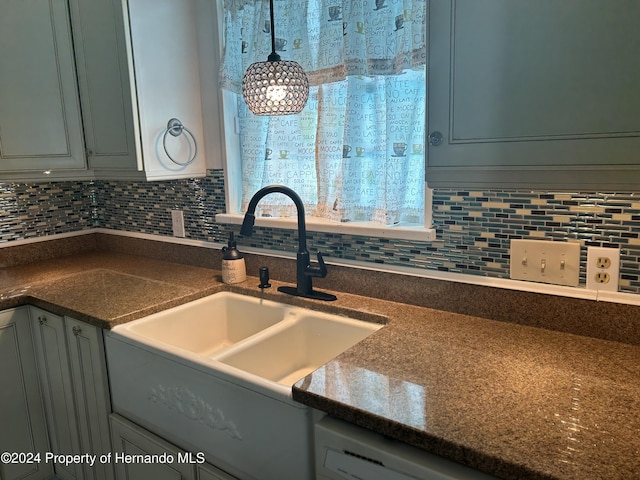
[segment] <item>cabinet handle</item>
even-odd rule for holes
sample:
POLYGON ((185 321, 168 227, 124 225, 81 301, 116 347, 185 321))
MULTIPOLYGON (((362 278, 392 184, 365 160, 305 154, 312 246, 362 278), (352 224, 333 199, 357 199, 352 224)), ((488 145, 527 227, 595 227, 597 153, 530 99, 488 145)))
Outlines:
POLYGON ((44 316, 38 316, 38 320, 41 326, 42 325, 47 323, 47 318, 44 316))
POLYGON ((442 142, 444 137, 443 137, 442 133, 438 131, 433 131, 435 132, 430 133, 428 137, 428 141, 429 145, 436 146, 440 145, 442 142))
POLYGON ((82 331, 83 330, 79 327, 74 326, 73 328, 72 326, 72 331, 75 336, 78 336, 82 331))

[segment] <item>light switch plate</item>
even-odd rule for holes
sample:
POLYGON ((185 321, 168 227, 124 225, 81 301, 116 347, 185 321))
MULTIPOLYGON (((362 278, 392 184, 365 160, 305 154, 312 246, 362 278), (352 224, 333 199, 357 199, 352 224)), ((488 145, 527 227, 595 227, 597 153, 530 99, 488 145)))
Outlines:
POLYGON ((510 277, 514 279, 570 286, 578 286, 579 282, 580 256, 580 244, 576 242, 558 242, 539 240, 523 240, 511 240, 510 265, 510 277))
POLYGON ((179 210, 171 210, 172 222, 172 226, 173 236, 185 238, 185 229, 183 211, 179 210))

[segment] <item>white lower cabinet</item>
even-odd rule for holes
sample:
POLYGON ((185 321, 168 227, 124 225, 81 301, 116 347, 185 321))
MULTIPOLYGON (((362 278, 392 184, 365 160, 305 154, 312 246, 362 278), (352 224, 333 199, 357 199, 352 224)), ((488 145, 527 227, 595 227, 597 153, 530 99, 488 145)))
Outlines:
MULTIPOLYGON (((45 408, 52 454, 105 455, 111 451, 108 419, 110 404, 102 333, 100 329, 67 317, 61 317, 35 307, 30 308, 39 374, 45 408)), ((108 480, 113 478, 113 466, 108 462, 94 462, 82 461, 77 463, 55 462, 55 473, 61 480, 108 480)))
POLYGON ((8 452, 15 455, 14 461, 0 461, 0 480, 36 480, 49 478, 53 473, 53 465, 30 458, 20 458, 16 455, 30 454, 43 456, 50 450, 47 434, 44 410, 38 377, 29 319, 28 307, 21 307, 0 312, 0 386, 0 452, 8 452))
MULTIPOLYGON (((68 350, 75 396, 76 413, 78 420, 78 425, 81 453, 91 453, 97 455, 108 455, 111 451, 108 416, 111 409, 102 330, 69 317, 65 317, 66 338, 68 339, 68 350)), ((82 479, 87 480, 108 480, 113 479, 113 466, 108 462, 96 462, 92 468, 88 463, 82 463, 82 479)))
POLYGON ((115 466, 115 475, 117 480, 231 480, 235 478, 211 465, 204 463, 202 458, 196 453, 187 452, 168 442, 117 414, 111 414, 110 417, 113 452, 112 450, 112 461, 115 466))
POLYGON ((205 464, 196 465, 195 469, 196 473, 195 480, 237 480, 236 478, 224 472, 210 464, 204 463, 205 464))
MULTIPOLYGON (((38 364, 52 452, 59 453, 80 453, 79 439, 70 369, 66 345, 63 318, 32 307, 32 316, 34 323, 34 337, 36 345, 36 355, 38 364)), ((80 479, 80 464, 55 463, 56 474, 63 480, 80 479)))

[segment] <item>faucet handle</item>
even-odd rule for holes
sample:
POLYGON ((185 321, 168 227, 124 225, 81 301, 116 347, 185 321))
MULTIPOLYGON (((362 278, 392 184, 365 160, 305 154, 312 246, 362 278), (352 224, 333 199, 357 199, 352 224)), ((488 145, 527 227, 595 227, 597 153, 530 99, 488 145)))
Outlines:
POLYGON ((319 268, 320 278, 322 278, 326 277, 327 273, 327 268, 325 263, 323 259, 322 253, 319 251, 317 253, 317 257, 319 268))
POLYGON ((305 275, 313 277, 324 278, 327 274, 327 268, 322 255, 318 250, 317 255, 318 267, 314 267, 308 266, 305 272, 305 275))

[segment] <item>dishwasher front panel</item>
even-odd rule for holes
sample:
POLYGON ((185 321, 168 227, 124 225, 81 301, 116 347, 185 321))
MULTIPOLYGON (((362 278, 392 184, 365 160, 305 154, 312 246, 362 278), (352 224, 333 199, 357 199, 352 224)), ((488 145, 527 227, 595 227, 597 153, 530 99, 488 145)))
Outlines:
POLYGON ((325 416, 315 424, 315 445, 316 479, 323 480, 496 480, 493 477, 465 466, 395 440, 386 438, 379 434, 331 417, 325 416))

